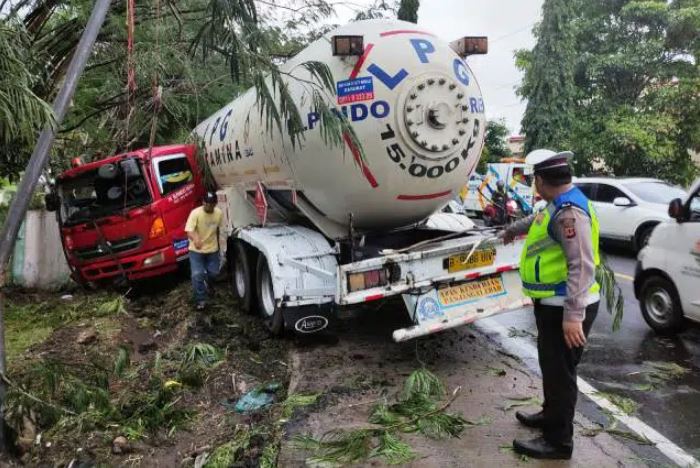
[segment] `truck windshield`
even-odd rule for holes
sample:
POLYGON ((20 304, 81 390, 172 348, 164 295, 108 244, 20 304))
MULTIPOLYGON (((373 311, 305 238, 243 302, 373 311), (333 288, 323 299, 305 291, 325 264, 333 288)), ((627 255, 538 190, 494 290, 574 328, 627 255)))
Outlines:
POLYGON ((134 159, 121 160, 118 164, 108 164, 80 175, 60 181, 58 187, 58 191, 61 201, 61 218, 64 225, 72 225, 88 222, 114 214, 122 214, 125 209, 145 205, 151 202, 151 197, 138 162, 134 159))

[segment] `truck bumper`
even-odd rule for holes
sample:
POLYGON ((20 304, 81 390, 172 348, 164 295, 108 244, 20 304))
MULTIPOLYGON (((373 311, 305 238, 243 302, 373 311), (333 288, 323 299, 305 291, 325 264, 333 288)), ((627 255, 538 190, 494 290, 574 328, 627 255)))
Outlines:
POLYGON ((178 259, 171 245, 163 248, 149 251, 127 256, 77 266, 79 273, 85 281, 90 282, 107 280, 122 276, 124 273, 129 280, 136 280, 160 275, 177 270, 178 264, 178 259))

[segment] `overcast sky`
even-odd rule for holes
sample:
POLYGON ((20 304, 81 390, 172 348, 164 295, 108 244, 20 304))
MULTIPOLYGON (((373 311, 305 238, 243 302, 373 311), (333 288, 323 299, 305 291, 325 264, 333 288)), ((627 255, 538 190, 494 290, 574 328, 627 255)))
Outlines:
MULTIPOLYGON (((503 117, 512 134, 518 134, 525 105, 515 94, 514 87, 520 83, 521 75, 515 67, 514 62, 513 51, 522 48, 531 48, 534 44, 532 33, 532 26, 540 20, 542 0, 420 0, 418 24, 449 42, 462 36, 489 36, 489 54, 485 56, 472 56, 467 59, 482 89, 486 105, 486 112, 489 119, 503 117)), ((337 12, 341 22, 350 19, 350 12, 338 7, 337 12)), ((354 0, 355 3, 372 4, 371 0, 354 0)))

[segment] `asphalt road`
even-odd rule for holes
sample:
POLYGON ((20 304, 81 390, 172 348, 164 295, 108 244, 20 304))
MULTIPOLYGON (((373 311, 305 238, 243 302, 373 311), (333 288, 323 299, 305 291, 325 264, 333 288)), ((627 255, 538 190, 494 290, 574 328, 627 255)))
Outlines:
MULTIPOLYGON (((691 326, 678 336, 669 338, 657 336, 645 323, 634 295, 633 280, 636 259, 633 253, 620 247, 605 247, 609 264, 616 273, 617 281, 623 292, 625 302, 624 313, 621 330, 612 332, 612 318, 603 304, 589 336, 588 348, 579 367, 579 376, 600 391, 627 398, 633 402, 632 408, 635 416, 696 458, 700 458, 700 365, 700 326, 691 326), (682 375, 672 376, 666 369, 672 370, 682 375)), ((512 340, 525 339, 535 343, 536 329, 531 309, 498 315, 494 320, 509 330, 512 340)))

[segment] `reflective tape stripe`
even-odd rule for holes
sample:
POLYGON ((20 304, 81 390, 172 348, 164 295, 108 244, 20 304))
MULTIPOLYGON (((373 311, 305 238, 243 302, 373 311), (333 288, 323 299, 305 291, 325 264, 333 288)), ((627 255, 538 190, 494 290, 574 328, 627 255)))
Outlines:
POLYGON ((542 239, 531 244, 527 246, 526 253, 526 257, 530 257, 539 253, 540 253, 550 247, 556 245, 556 241, 548 237, 543 239, 542 239))
POLYGON ((550 291, 559 292, 563 290, 566 291, 566 282, 555 283, 551 284, 543 283, 531 283, 523 281, 522 284, 523 288, 533 291, 550 291))

